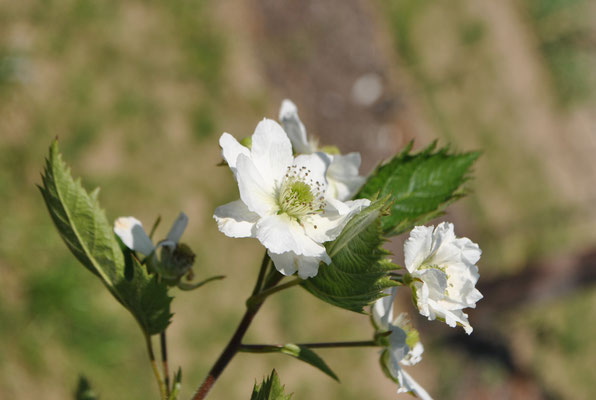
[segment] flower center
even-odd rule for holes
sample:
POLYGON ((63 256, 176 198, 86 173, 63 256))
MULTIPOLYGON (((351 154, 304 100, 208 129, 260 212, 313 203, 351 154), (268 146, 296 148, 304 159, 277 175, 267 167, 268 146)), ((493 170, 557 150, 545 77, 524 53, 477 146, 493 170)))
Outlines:
POLYGON ((299 168, 295 165, 289 167, 278 191, 278 201, 279 209, 278 214, 285 213, 292 217, 299 219, 304 216, 315 213, 322 212, 326 205, 324 198, 325 184, 314 180, 308 176, 312 172, 305 166, 299 168))

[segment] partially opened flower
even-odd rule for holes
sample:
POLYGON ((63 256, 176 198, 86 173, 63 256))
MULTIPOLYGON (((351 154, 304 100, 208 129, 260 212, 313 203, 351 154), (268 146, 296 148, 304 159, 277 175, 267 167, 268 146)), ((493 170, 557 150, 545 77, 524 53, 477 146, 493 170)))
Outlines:
POLYGON ((407 270, 413 279, 411 285, 414 291, 415 299, 419 312, 430 320, 439 319, 444 320, 449 326, 454 327, 458 324, 464 327, 466 333, 470 334, 473 330, 468 321, 468 316, 461 310, 468 307, 475 308, 475 303, 484 296, 474 287, 479 277, 478 269, 476 265, 481 255, 481 251, 478 245, 467 238, 459 238, 455 236, 453 224, 444 222, 436 227, 417 226, 413 229, 404 245, 405 262, 407 270))
POLYGON ((224 133, 220 139, 223 155, 234 174, 239 186, 240 200, 219 207, 215 210, 214 217, 221 232, 231 237, 255 237, 266 247, 278 271, 285 275, 291 275, 297 271, 299 276, 304 279, 315 276, 321 260, 329 265, 331 261, 322 243, 336 239, 352 215, 371 204, 367 199, 343 202, 327 195, 327 182, 325 176, 330 162, 329 157, 322 153, 305 154, 294 158, 290 141, 281 126, 274 121, 265 119, 258 124, 251 139, 251 148, 244 147, 231 135, 224 133))
POLYGON ((377 331, 377 336, 385 347, 381 354, 381 366, 386 375, 398 384, 397 393, 410 393, 424 400, 433 400, 430 396, 401 366, 411 366, 421 361, 424 349, 419 340, 418 332, 410 325, 404 312, 393 319, 393 302, 395 298, 396 288, 392 288, 387 291, 390 295, 377 300, 372 308, 372 315, 374 324, 377 331), (387 332, 392 332, 387 336, 382 334, 387 332))
POLYGON ((356 152, 349 153, 345 155, 341 155, 338 150, 332 151, 328 148, 320 148, 316 140, 312 137, 308 138, 306 130, 298 115, 297 109, 294 103, 287 99, 282 102, 279 118, 292 143, 295 152, 299 154, 311 154, 318 151, 327 153, 331 161, 326 176, 328 183, 328 196, 344 201, 352 198, 364 183, 366 179, 358 174, 361 162, 360 154, 356 152))
POLYGON ((165 280, 171 283, 176 283, 183 276, 188 273, 194 262, 194 254, 187 245, 179 242, 182 235, 188 223, 188 218, 185 213, 180 213, 172 226, 165 239, 154 245, 152 241, 145 231, 140 221, 133 217, 121 217, 116 220, 114 224, 114 231, 126 247, 147 257, 147 262, 151 268, 155 269, 165 280), (160 258, 158 258, 156 253, 159 248, 161 248, 160 258))

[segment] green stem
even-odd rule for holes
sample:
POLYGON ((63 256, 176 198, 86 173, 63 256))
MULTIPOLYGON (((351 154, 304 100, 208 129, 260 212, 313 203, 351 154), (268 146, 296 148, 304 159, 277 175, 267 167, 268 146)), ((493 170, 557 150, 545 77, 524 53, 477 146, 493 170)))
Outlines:
POLYGON ((162 400, 167 400, 166 388, 164 383, 160 375, 156 361, 150 336, 145 334, 146 345, 153 372, 155 376, 160 392, 160 396, 162 400))
POLYGON ((166 330, 160 333, 160 344, 161 348, 162 364, 165 383, 167 397, 171 396, 170 395, 170 381, 168 363, 167 347, 166 330))
POLYGON ((251 296, 255 296, 261 289, 266 272, 270 262, 271 261, 269 256, 268 255, 267 251, 266 250, 262 261, 262 262, 257 280, 251 296))
POLYGON ((250 307, 261 303, 269 296, 275 293, 280 291, 297 285, 304 281, 300 278, 295 278, 295 279, 284 284, 276 286, 274 286, 264 290, 257 294, 250 297, 247 301, 247 307, 251 308, 250 307))
MULTIPOLYGON (((316 348, 341 348, 364 347, 378 347, 380 345, 371 340, 365 341, 357 341, 335 342, 297 343, 296 345, 313 349, 316 348)), ((261 353, 278 352, 284 345, 253 344, 242 344, 238 350, 242 352, 253 353, 261 353)))

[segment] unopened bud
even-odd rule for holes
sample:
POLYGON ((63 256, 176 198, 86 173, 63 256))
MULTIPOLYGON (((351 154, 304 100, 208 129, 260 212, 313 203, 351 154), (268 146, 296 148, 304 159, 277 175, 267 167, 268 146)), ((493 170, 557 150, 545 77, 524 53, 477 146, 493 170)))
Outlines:
POLYGON ((176 283, 185 275, 189 273, 195 260, 195 255, 188 245, 179 242, 173 249, 171 246, 163 246, 161 250, 161 264, 163 276, 167 281, 175 281, 176 283))

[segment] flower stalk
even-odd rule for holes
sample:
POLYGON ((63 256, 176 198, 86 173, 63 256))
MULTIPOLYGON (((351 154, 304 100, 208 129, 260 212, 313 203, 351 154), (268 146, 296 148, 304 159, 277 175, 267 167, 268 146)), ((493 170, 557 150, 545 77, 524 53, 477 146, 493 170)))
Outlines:
MULTIPOLYGON (((366 340, 364 341, 355 341, 333 342, 298 343, 297 346, 311 348, 309 349, 324 348, 343 348, 366 347, 379 347, 381 346, 372 340, 366 340)), ((239 351, 249 353, 264 353, 277 352, 285 345, 255 344, 241 344, 239 350, 239 351)))
MULTIPOLYGON (((223 371, 234 357, 239 351, 241 346, 241 342, 250 325, 267 296, 263 296, 259 301, 254 301, 247 305, 247 309, 236 330, 228 343, 213 366, 205 379, 194 395, 193 400, 201 400, 205 398, 223 371)), ((270 263, 270 259, 266 251, 261 267, 258 278, 253 291, 256 295, 250 298, 258 297, 262 293, 274 287, 284 276, 277 273, 274 279, 270 275, 261 291, 259 288, 263 283, 265 272, 270 263)))
POLYGON ((167 392, 165 384, 161 377, 156 361, 152 343, 151 339, 149 335, 145 334, 146 347, 148 352, 148 354, 154 375, 159 388, 160 394, 160 398, 163 400, 167 400, 167 392))

